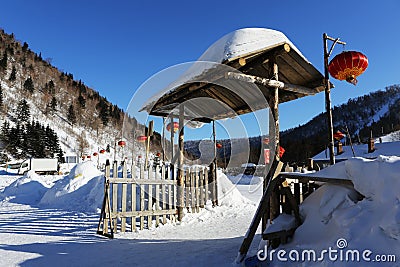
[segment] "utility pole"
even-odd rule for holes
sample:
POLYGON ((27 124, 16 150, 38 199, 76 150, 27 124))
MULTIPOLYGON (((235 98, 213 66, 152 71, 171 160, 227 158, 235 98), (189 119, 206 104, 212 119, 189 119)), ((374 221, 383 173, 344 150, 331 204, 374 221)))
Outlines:
POLYGON ((324 70, 325 78, 324 76, 325 88, 325 106, 327 115, 328 123, 329 145, 328 144, 329 150, 330 163, 331 165, 335 164, 334 148, 333 127, 332 111, 331 106, 331 101, 330 92, 331 90, 329 78, 328 64, 329 58, 336 44, 340 44, 345 45, 346 43, 338 40, 340 38, 333 39, 335 38, 330 37, 325 33, 323 34, 324 54, 324 70), (328 40, 333 41, 333 43, 328 52, 328 40))

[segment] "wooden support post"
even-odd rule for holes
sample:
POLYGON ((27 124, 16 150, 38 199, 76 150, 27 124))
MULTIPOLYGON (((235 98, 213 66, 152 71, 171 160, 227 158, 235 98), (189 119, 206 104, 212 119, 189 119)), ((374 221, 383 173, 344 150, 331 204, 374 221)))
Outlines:
POLYGON ((213 125, 213 133, 214 151, 214 162, 213 160, 214 169, 212 174, 213 176, 213 185, 214 189, 213 200, 213 206, 218 206, 218 184, 217 179, 218 181, 217 174, 217 158, 216 139, 216 131, 215 122, 214 119, 212 123, 213 125))
MULTIPOLYGON (((280 160, 279 155, 279 111, 278 107, 279 101, 279 94, 278 87, 275 87, 271 92, 271 96, 269 100, 270 113, 269 124, 269 134, 270 142, 275 145, 275 156, 272 163, 271 168, 272 173, 276 172, 275 171, 273 166, 277 166, 275 162, 280 160)), ((276 191, 270 194, 272 198, 270 201, 271 205, 269 214, 263 214, 262 225, 262 233, 266 228, 266 224, 267 226, 268 219, 276 219, 270 215, 274 215, 279 214, 279 200, 277 205, 276 203, 276 199, 280 195, 276 196, 277 192, 276 191)), ((278 80, 278 67, 274 58, 271 62, 272 75, 277 82, 278 80)), ((266 191, 269 182, 265 177, 264 182, 264 192, 266 191)))
MULTIPOLYGON (((145 205, 144 207, 145 197, 145 185, 141 184, 140 184, 140 211, 144 211, 145 205)), ((144 179, 144 167, 142 163, 140 166, 140 178, 138 179, 144 179)), ((144 228, 144 216, 140 216, 140 230, 143 230, 144 228)))
MULTIPOLYGON (((150 184, 148 186, 148 211, 152 211, 153 209, 153 186, 154 185, 150 184)), ((147 216, 147 226, 149 230, 152 226, 152 215, 148 215, 150 216, 147 216)), ((149 180, 153 179, 152 174, 152 168, 148 168, 148 178, 149 180)))
POLYGON ((190 169, 188 169, 185 174, 185 205, 188 212, 189 212, 190 202, 190 182, 191 178, 190 176, 191 172, 190 169))
MULTIPOLYGON (((155 195, 154 199, 155 209, 156 211, 159 210, 160 198, 160 186, 161 185, 157 184, 155 186, 155 195)), ((158 175, 160 171, 159 169, 159 165, 156 165, 155 170, 155 177, 156 181, 158 179, 157 175, 158 175)), ((156 227, 159 226, 159 215, 156 215, 155 217, 156 223, 156 227)))
MULTIPOLYGON (((121 209, 122 213, 126 213, 127 203, 127 184, 123 183, 125 184, 122 184, 122 194, 121 199, 122 197, 121 209)), ((128 178, 127 171, 127 166, 126 161, 123 161, 123 165, 122 178, 126 179, 128 178)), ((126 217, 122 217, 121 220, 121 232, 125 232, 126 230, 126 217)))
MULTIPOLYGON (((131 212, 136 211, 136 202, 137 204, 136 195, 136 189, 137 185, 136 183, 132 183, 131 186, 131 212)), ((136 170, 135 163, 132 159, 131 173, 131 177, 132 179, 136 179, 136 170)), ((136 218, 134 215, 131 219, 131 231, 134 232, 136 231, 136 218)))
POLYGON ((205 172, 204 168, 201 168, 199 171, 199 206, 200 208, 204 208, 205 202, 205 193, 204 188, 205 190, 204 179, 204 172, 205 172))
MULTIPOLYGON (((112 189, 112 213, 116 213, 118 210, 118 184, 113 184, 112 189)), ((117 161, 114 161, 113 166, 113 178, 118 178, 118 168, 117 161)), ((117 229, 117 218, 115 218, 112 220, 113 224, 113 228, 115 231, 116 233, 117 229)))
MULTIPOLYGON (((178 221, 182 221, 183 216, 184 198, 184 171, 183 167, 184 159, 184 106, 181 104, 179 108, 179 143, 178 141, 179 147, 178 168, 178 175, 177 179, 178 191, 178 221)), ((171 129, 171 133, 173 132, 171 129)))
MULTIPOLYGON (((166 200, 167 202, 166 193, 166 185, 162 184, 161 192, 162 196, 162 209, 165 210, 167 209, 166 200)), ((165 166, 163 163, 161 166, 161 180, 165 180, 165 174, 166 174, 165 170, 165 166)), ((165 213, 163 216, 163 224, 165 224, 167 223, 167 219, 165 213)), ((169 196, 171 193, 169 188, 168 193, 169 196)), ((171 209, 171 207, 167 207, 170 209, 171 209)))

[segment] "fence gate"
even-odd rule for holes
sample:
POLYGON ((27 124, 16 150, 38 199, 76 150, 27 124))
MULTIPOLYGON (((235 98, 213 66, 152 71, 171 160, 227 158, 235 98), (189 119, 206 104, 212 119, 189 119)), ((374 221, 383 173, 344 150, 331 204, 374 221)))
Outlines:
MULTIPOLYGON (((152 167, 145 170, 143 164, 140 166, 131 165, 128 172, 127 162, 123 162, 119 165, 115 160, 112 170, 110 164, 107 164, 105 170, 105 188, 101 214, 98 226, 97 233, 112 238, 115 232, 119 231, 124 232, 141 230, 150 228, 154 225, 164 224, 170 221, 174 222, 177 218, 177 186, 176 173, 172 165, 164 165, 152 167)), ((184 174, 185 179, 183 192, 184 196, 184 207, 186 207, 188 212, 199 212, 201 207, 202 209, 209 199, 213 201, 216 197, 214 188, 216 183, 209 184, 208 173, 208 167, 198 166, 185 169, 184 174)))

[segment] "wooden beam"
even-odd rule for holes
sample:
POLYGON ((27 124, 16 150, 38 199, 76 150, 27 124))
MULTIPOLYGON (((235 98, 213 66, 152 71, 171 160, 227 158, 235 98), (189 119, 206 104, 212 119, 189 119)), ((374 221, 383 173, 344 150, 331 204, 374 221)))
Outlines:
POLYGON ((261 85, 268 87, 276 88, 287 91, 298 93, 305 95, 313 95, 317 93, 316 91, 310 88, 298 85, 288 84, 289 83, 284 83, 280 81, 272 79, 269 79, 252 75, 250 75, 239 73, 231 72, 227 72, 226 74, 226 78, 229 79, 234 79, 250 83, 253 83, 261 85))

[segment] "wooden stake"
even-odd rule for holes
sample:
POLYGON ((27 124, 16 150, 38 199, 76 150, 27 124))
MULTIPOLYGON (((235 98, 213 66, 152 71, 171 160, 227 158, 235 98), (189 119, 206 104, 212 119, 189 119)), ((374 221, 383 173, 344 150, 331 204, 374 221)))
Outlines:
MULTIPOLYGON (((178 169, 178 175, 177 179, 178 191, 178 221, 182 221, 183 216, 184 198, 184 171, 183 167, 184 155, 184 107, 181 103, 179 110, 179 127, 180 131, 179 132, 179 148, 178 169)), ((172 134, 173 130, 171 130, 172 134)))

